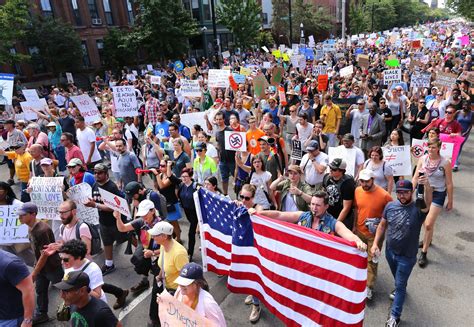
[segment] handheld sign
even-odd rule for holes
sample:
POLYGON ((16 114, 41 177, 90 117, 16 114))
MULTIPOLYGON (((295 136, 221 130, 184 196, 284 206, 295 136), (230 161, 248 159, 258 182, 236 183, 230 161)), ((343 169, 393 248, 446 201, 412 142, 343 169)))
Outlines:
POLYGON ((91 225, 95 225, 99 224, 99 216, 97 208, 86 207, 84 204, 92 195, 92 189, 90 185, 86 183, 81 183, 76 185, 75 185, 68 189, 67 194, 69 199, 75 202, 77 209, 77 216, 79 220, 87 223, 91 225))
POLYGON ((383 152, 384 160, 386 165, 392 168, 393 176, 411 176, 412 172, 412 169, 410 153, 410 146, 406 145, 404 146, 391 146, 383 147, 383 152))
POLYGON ((115 86, 112 88, 113 92, 113 97, 115 109, 115 117, 133 117, 138 116, 138 106, 134 86, 115 86))
POLYGON ((225 131, 225 149, 227 150, 236 151, 240 151, 244 152, 247 151, 246 140, 246 132, 225 131))
POLYGON ((185 79, 181 80, 181 94, 185 97, 200 97, 201 95, 201 91, 200 87, 199 82, 198 80, 183 80, 185 79))
POLYGON ((393 83, 397 83, 401 81, 401 69, 390 69, 392 70, 387 70, 383 71, 383 79, 384 85, 387 85, 393 82, 393 83))
POLYGON ((32 102, 37 101, 41 100, 40 99, 36 90, 34 89, 26 89, 22 90, 22 93, 25 98, 26 101, 30 101, 32 102))
POLYGON ((60 219, 58 211, 58 207, 63 201, 63 183, 64 177, 32 177, 29 185, 32 190, 30 194, 31 201, 37 205, 38 208, 37 219, 45 219, 58 220, 60 219))
POLYGON ((301 141, 297 140, 292 140, 292 149, 291 158, 297 160, 301 160, 302 158, 302 146, 301 141))
POLYGON ((68 72, 64 73, 66 74, 67 82, 69 84, 73 84, 74 82, 73 76, 72 73, 68 72))
POLYGON ((95 121, 101 118, 100 112, 99 111, 95 103, 87 94, 82 94, 84 95, 72 96, 70 98, 76 105, 80 111, 82 116, 83 116, 85 121, 87 124, 91 124, 95 121))
POLYGON ((119 212, 127 217, 131 218, 131 216, 129 208, 127 201, 123 198, 116 195, 99 187, 99 192, 103 203, 108 207, 114 210, 119 212))
POLYGON ((345 67, 340 70, 340 76, 344 78, 345 77, 351 77, 354 71, 354 69, 353 65, 352 65, 345 67))
POLYGON ((17 214, 17 210, 20 205, 0 205, 0 244, 29 243, 28 234, 28 226, 20 222, 17 214))
POLYGON ((230 70, 222 69, 209 69, 208 78, 208 86, 211 87, 221 88, 225 88, 229 87, 229 76, 232 72, 230 70))
POLYGON ((161 76, 157 76, 151 75, 150 78, 150 82, 151 84, 160 85, 161 83, 161 76))

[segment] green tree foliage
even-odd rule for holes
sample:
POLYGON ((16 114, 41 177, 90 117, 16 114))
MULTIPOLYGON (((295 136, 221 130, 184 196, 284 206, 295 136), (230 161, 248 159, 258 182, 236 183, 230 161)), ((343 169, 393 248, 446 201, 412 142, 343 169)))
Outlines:
POLYGON ((27 42, 29 46, 33 46, 37 48, 44 64, 54 75, 60 77, 61 73, 68 71, 76 71, 80 69, 82 65, 82 58, 83 54, 81 45, 81 41, 78 35, 70 24, 51 18, 44 18, 38 15, 32 22, 27 34, 27 42))
POLYGON ((471 21, 474 21, 474 1, 472 0, 448 0, 447 2, 447 6, 455 11, 455 13, 466 18, 467 19, 471 21))
POLYGON ((289 36, 289 26, 288 13, 289 15, 288 8, 288 0, 273 0, 272 3, 273 7, 272 32, 274 38, 278 43, 281 42, 282 36, 289 36))
POLYGON ((28 56, 20 54, 14 54, 10 52, 10 49, 14 48, 15 43, 23 39, 26 35, 26 30, 30 19, 28 9, 30 5, 27 0, 7 0, 6 3, 0 6, 0 65, 7 64, 11 64, 23 61, 29 58, 28 56))
POLYGON ((135 42, 130 42, 134 40, 129 37, 129 31, 121 30, 117 28, 113 28, 109 30, 109 34, 104 37, 104 56, 105 64, 107 68, 117 68, 122 67, 135 62, 135 60, 138 48, 138 44, 135 42))
POLYGON ((273 46, 275 42, 273 38, 271 33, 267 31, 260 31, 258 35, 257 34, 256 42, 259 47, 266 46, 267 48, 271 48, 273 46))
POLYGON ((197 23, 191 16, 190 12, 184 9, 181 1, 171 0, 136 0, 135 3, 139 9, 136 21, 136 25, 132 32, 127 36, 127 44, 138 44, 146 50, 148 55, 152 59, 157 59, 162 60, 166 58, 176 58, 186 53, 189 47, 188 38, 198 34, 197 23))
POLYGON ((369 30, 369 23, 366 18, 365 8, 361 5, 352 4, 350 8, 349 17, 350 17, 349 26, 350 32, 353 34, 358 34, 363 33, 369 30))
POLYGON ((231 31, 235 38, 235 45, 245 49, 255 44, 258 34, 262 24, 261 17, 261 9, 255 0, 221 0, 217 9, 217 16, 218 22, 226 27, 231 31))

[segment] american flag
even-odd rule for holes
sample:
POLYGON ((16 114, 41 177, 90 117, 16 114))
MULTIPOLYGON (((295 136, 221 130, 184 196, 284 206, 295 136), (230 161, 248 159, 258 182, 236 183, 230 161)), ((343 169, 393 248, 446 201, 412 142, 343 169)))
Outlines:
POLYGON ((357 250, 354 244, 333 236, 293 224, 278 221, 258 215, 250 216, 245 208, 239 207, 224 197, 201 189, 194 195, 200 216, 202 235, 203 262, 209 270, 224 275, 228 275, 228 287, 231 292, 255 295, 265 304, 267 308, 289 326, 362 326, 365 308, 367 269, 367 255, 357 250))

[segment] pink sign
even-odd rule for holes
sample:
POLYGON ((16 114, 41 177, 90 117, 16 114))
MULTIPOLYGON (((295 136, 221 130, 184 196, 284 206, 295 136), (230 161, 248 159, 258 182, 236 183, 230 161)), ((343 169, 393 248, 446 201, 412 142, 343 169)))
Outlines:
POLYGON ((460 148, 464 140, 464 137, 460 136, 451 136, 448 134, 440 134, 440 140, 444 143, 453 143, 453 150, 451 164, 453 168, 454 166, 456 161, 459 154, 460 148))
POLYGON ((460 37, 459 38, 461 42, 461 45, 469 45, 470 41, 470 39, 468 35, 464 35, 460 37))

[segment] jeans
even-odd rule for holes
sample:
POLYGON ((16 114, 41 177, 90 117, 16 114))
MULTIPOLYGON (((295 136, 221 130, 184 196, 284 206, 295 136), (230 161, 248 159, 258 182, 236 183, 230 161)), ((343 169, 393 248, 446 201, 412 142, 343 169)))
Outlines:
POLYGON ((0 326, 3 327, 16 327, 20 326, 23 321, 23 317, 21 317, 19 318, 7 320, 0 320, 0 326))
POLYGON ((32 201, 31 200, 29 193, 26 192, 27 186, 28 188, 28 183, 24 182, 20 182, 20 201, 24 203, 32 201))
POLYGON ((338 146, 338 142, 337 135, 334 133, 326 133, 326 134, 328 137, 327 147, 334 147, 338 146))
POLYGON ((62 280, 64 273, 62 268, 58 268, 56 271, 48 273, 44 272, 40 272, 37 276, 35 285, 37 300, 37 305, 35 310, 35 314, 39 315, 40 314, 47 314, 48 312, 49 299, 48 296, 48 291, 50 283, 56 284, 62 280))
POLYGON ((65 147, 61 145, 59 145, 54 149, 54 153, 58 161, 58 168, 61 172, 66 170, 66 165, 67 165, 65 157, 66 152, 65 151, 65 147))
POLYGON ((106 283, 105 282, 102 286, 102 290, 106 293, 112 294, 117 298, 118 298, 123 295, 124 290, 114 285, 106 283))
POLYGON ((386 258, 393 276, 394 276, 395 280, 395 297, 391 309, 391 316, 397 319, 401 317, 402 310, 406 295, 406 289, 409 277, 416 262, 416 257, 407 257, 395 254, 393 251, 386 247, 386 258))
POLYGON ((195 242, 197 225, 198 225, 198 220, 195 208, 187 209, 189 208, 184 208, 184 211, 188 220, 190 224, 188 235, 188 251, 187 249, 188 254, 192 257, 194 253, 195 242))

